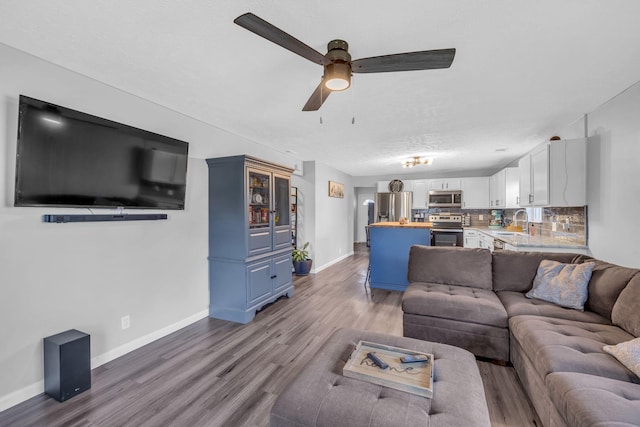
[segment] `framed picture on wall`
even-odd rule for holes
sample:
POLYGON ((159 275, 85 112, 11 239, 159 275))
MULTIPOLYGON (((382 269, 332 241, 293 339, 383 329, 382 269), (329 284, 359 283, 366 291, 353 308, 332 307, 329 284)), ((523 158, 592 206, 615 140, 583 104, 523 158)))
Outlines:
POLYGON ((329 192, 328 190, 329 197, 342 198, 344 198, 344 185, 340 183, 330 181, 328 182, 329 188, 329 192))

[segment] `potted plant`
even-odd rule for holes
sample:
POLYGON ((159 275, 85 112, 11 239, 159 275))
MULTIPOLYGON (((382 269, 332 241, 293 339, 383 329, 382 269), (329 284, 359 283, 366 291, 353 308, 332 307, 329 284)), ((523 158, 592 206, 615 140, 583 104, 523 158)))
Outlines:
POLYGON ((295 274, 301 276, 309 274, 311 268, 312 262, 308 255, 308 250, 309 242, 306 242, 302 249, 294 248, 293 251, 292 256, 295 274))

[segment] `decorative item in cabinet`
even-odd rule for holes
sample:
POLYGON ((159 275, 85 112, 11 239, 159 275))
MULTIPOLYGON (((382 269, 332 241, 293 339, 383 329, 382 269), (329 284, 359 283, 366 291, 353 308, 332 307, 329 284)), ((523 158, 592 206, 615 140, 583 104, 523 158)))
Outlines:
POLYGON ((270 174, 250 170, 248 179, 249 187, 249 199, 250 211, 249 222, 250 228, 256 228, 269 227, 270 195, 271 186, 270 185, 270 174))
POLYGON ((291 242, 293 247, 295 248, 297 243, 297 224, 298 220, 297 216, 298 208, 297 210, 298 198, 298 191, 297 187, 291 187, 290 199, 291 211, 290 209, 291 223, 291 242))

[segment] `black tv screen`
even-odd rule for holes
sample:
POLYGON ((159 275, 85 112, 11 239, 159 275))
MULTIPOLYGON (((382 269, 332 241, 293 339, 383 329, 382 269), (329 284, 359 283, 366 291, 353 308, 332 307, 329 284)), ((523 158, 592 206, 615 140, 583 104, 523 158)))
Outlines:
POLYGON ((169 209, 184 209, 188 150, 188 143, 150 132, 21 95, 19 111, 15 196, 14 206, 83 207, 169 209))

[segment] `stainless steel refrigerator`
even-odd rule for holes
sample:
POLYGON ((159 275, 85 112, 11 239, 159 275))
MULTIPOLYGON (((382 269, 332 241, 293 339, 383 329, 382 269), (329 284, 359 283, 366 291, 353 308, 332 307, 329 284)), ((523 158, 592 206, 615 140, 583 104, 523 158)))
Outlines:
POLYGON ((374 221, 377 222, 388 222, 386 221, 397 222, 402 216, 411 222, 412 192, 385 192, 383 193, 375 193, 374 202, 374 221))

